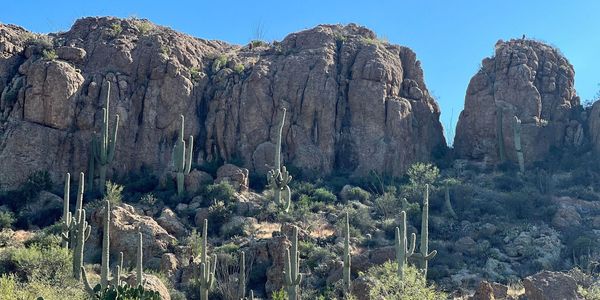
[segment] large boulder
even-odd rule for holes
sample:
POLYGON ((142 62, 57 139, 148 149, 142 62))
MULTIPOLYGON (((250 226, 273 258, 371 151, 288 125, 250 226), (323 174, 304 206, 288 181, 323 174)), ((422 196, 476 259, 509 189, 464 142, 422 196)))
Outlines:
POLYGON ((413 162, 430 160, 433 152, 445 147, 439 108, 426 87, 420 63, 411 49, 378 40, 372 31, 356 25, 323 25, 293 34, 269 46, 251 48, 195 38, 140 20, 105 17, 90 17, 76 21, 69 31, 41 37, 49 41, 26 47, 24 37, 32 34, 15 26, 0 24, 0 100, 0 171, 0 186, 10 189, 19 186, 34 170, 47 169, 55 182, 59 182, 65 172, 75 173, 87 169, 88 151, 91 137, 99 131, 106 97, 110 96, 110 123, 114 127, 114 115, 118 113, 121 119, 114 161, 107 170, 109 179, 116 173, 126 173, 146 167, 159 175, 168 168, 175 139, 180 130, 179 115, 185 115, 185 136, 194 135, 194 163, 221 161, 240 161, 245 169, 262 174, 271 167, 281 109, 288 108, 283 133, 282 160, 301 169, 307 174, 330 174, 334 169, 357 175, 365 175, 372 169, 399 177, 413 162), (44 46, 58 55, 55 60, 43 58, 44 46), (152 29, 150 34, 139 31, 140 23, 152 29))
MULTIPOLYGON (((168 289, 165 285, 157 276, 149 274, 144 274, 143 286, 145 290, 154 291, 158 292, 161 300, 171 300, 170 294, 168 289)), ((137 280, 135 274, 131 274, 124 279, 126 283, 132 286, 137 286, 137 280)))
POLYGON ((547 157, 552 147, 580 147, 583 143, 583 125, 578 119, 573 117, 572 109, 580 104, 580 100, 575 91, 574 84, 574 69, 564 56, 556 49, 540 42, 524 39, 516 39, 506 42, 501 40, 496 43, 494 56, 483 59, 481 68, 470 81, 465 98, 465 105, 458 122, 454 142, 455 151, 458 157, 499 162, 501 149, 504 153, 507 160, 517 161, 513 130, 515 116, 521 120, 521 141, 526 164, 542 160, 547 157))
POLYGON ((549 299, 562 300, 570 300, 583 299, 578 296, 577 291, 578 288, 576 280, 567 274, 559 272, 543 271, 534 275, 526 277, 523 281, 523 285, 525 289, 525 297, 529 300, 545 300, 549 299))
MULTIPOLYGON (((124 263, 127 265, 134 265, 137 254, 138 229, 142 234, 143 244, 143 255, 144 265, 159 268, 163 253, 169 252, 170 247, 176 244, 176 238, 171 235, 153 219, 149 217, 137 214, 131 206, 124 204, 111 208, 110 221, 110 241, 111 253, 116 253, 123 252, 124 256, 124 263)), ((97 247, 101 247, 101 233, 104 221, 104 207, 94 211, 91 217, 91 226, 98 230, 97 247)))
POLYGON ((588 124, 590 139, 590 141, 596 153, 600 153, 600 101, 596 101, 593 105, 588 118, 588 124))

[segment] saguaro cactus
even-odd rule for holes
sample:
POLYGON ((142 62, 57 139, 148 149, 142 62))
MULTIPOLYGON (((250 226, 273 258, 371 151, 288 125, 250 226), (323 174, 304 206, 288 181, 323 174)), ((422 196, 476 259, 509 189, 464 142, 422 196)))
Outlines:
POLYGON ((525 169, 524 162, 524 157, 522 149, 521 140, 521 120, 516 116, 514 116, 513 129, 513 133, 514 143, 516 151, 519 167, 521 173, 524 173, 525 169))
POLYGON ((420 262, 421 270, 425 279, 427 275, 428 261, 434 258, 438 251, 434 250, 429 254, 428 245, 428 220, 429 212, 428 214, 429 206, 429 185, 426 183, 425 188, 423 203, 422 219, 421 230, 421 241, 419 251, 419 253, 414 253, 420 262))
POLYGON ((496 131, 498 146, 499 157, 501 162, 505 162, 505 150, 503 134, 503 108, 500 106, 496 106, 496 131))
POLYGON ((207 240, 208 232, 207 234, 208 220, 204 219, 202 240, 201 249, 202 252, 201 257, 200 276, 199 280, 200 286, 200 300, 208 300, 209 291, 214 283, 214 280, 217 258, 216 254, 212 256, 211 261, 208 257, 207 252, 207 240))
POLYGON ((298 229, 294 225, 293 232, 291 249, 286 249, 284 264, 285 262, 283 275, 284 277, 284 283, 286 287, 289 300, 298 300, 298 291, 300 283, 302 279, 302 274, 299 273, 299 263, 298 240, 298 229))
POLYGON ((402 210, 400 214, 400 219, 401 227, 395 227, 395 242, 396 260, 398 265, 398 269, 397 271, 398 275, 401 280, 404 278, 404 269, 407 262, 408 258, 415 254, 414 253, 416 242, 416 237, 415 233, 411 233, 411 241, 409 244, 407 237, 407 229, 406 212, 402 210))
POLYGON ((78 213, 78 219, 73 219, 72 223, 76 228, 74 232, 76 236, 76 243, 75 248, 73 254, 73 275, 76 280, 81 280, 81 270, 83 267, 83 256, 85 243, 89 237, 91 230, 91 226, 85 221, 86 217, 86 213, 84 209, 80 209, 78 213))
POLYGON ((292 177, 287 170, 285 166, 281 166, 281 149, 283 129, 285 120, 286 110, 287 109, 283 108, 282 118, 279 126, 274 161, 275 168, 269 171, 267 175, 269 186, 274 192, 274 199, 286 212, 289 210, 291 203, 291 192, 288 184, 292 179, 292 177), (281 195, 285 192, 285 196, 281 195))
POLYGON ((119 258, 118 262, 119 262, 115 267, 115 271, 113 277, 112 284, 116 287, 120 286, 121 284, 121 272, 123 269, 123 252, 119 252, 119 258))
POLYGON ((139 228, 138 229, 138 247, 137 251, 136 270, 136 277, 137 285, 142 287, 144 283, 143 278, 143 239, 142 234, 139 228))
POLYGON ((69 246, 69 241, 72 237, 71 236, 72 227, 71 229, 71 221, 72 215, 69 210, 70 192, 70 173, 66 173, 64 188, 63 205, 62 229, 62 247, 68 250, 69 246))
POLYGON ((238 284, 239 284, 238 289, 238 299, 244 299, 246 294, 246 281, 245 256, 245 252, 241 250, 240 255, 239 265, 238 284))
POLYGON ((109 268, 110 260, 109 262, 110 246, 110 201, 106 199, 105 204, 103 228, 102 254, 101 263, 102 263, 101 268, 101 280, 100 284, 103 289, 107 287, 109 282, 109 268))
POLYGON ((184 191, 184 185, 185 175, 189 174, 191 170, 192 157, 193 153, 193 137, 194 136, 190 135, 189 140, 189 145, 186 150, 186 143, 184 139, 184 130, 185 120, 183 115, 180 115, 181 123, 180 135, 174 147, 173 152, 173 160, 176 172, 177 190, 178 195, 181 195, 184 191))
MULTIPOLYGON (((94 161, 99 165, 99 177, 100 191, 104 192, 106 187, 106 173, 107 167, 114 159, 115 150, 119 121, 119 115, 116 113, 115 127, 110 135, 109 128, 109 115, 110 93, 110 82, 108 82, 108 88, 106 100, 106 106, 103 110, 103 121, 101 134, 99 140, 97 136, 92 140, 92 149, 94 161)), ((93 172, 94 165, 91 161, 90 170, 89 172, 93 172)), ((93 183, 93 173, 90 174, 90 182, 93 183)))
POLYGON ((350 242, 350 238, 349 215, 346 211, 346 219, 345 230, 344 234, 345 234, 344 246, 343 269, 343 280, 345 292, 349 293, 351 286, 351 263, 350 242))

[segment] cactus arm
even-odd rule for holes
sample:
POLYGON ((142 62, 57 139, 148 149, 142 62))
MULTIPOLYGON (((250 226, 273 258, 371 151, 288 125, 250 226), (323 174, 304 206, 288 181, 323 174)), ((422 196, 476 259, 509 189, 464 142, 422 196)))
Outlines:
POLYGON ((189 144, 187 148, 188 152, 186 156, 185 164, 185 168, 184 172, 185 174, 189 174, 191 170, 192 161, 193 151, 193 137, 194 136, 190 135, 189 140, 189 144))
POLYGON ((85 290, 91 297, 95 298, 95 293, 93 288, 90 284, 88 279, 87 274, 84 267, 83 266, 80 268, 80 272, 82 275, 85 290))

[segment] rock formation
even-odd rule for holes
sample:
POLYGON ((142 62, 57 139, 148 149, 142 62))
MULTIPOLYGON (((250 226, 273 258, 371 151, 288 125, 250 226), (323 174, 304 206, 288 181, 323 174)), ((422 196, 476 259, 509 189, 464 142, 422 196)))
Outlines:
POLYGON ((526 164, 544 159, 552 147, 580 147, 584 142, 584 127, 579 118, 573 116, 573 108, 579 105, 580 100, 574 89, 574 71, 572 66, 557 49, 537 41, 521 39, 505 42, 500 40, 496 44, 494 56, 483 60, 481 68, 469 83, 465 99, 465 106, 458 121, 454 145, 456 152, 459 157, 499 162, 503 152, 507 160, 517 161, 514 139, 513 126, 515 116, 521 120, 521 141, 526 164))
POLYGON ((324 25, 289 35, 283 41, 270 44, 239 46, 194 38, 140 19, 90 18, 79 19, 68 32, 39 36, 15 26, 0 25, 0 175, 0 185, 4 189, 14 188, 36 170, 47 170, 56 181, 65 173, 86 170, 90 140, 102 121, 102 110, 110 82, 111 116, 118 113, 121 118, 115 161, 109 166, 108 175, 125 173, 146 166, 158 174, 169 166, 173 145, 179 129, 179 114, 186 116, 185 133, 193 134, 196 141, 194 157, 197 164, 221 158, 224 162, 238 161, 252 172, 265 172, 272 163, 275 129, 281 106, 289 109, 284 129, 283 160, 309 173, 328 174, 334 170, 362 176, 373 169, 400 176, 412 162, 430 160, 432 151, 445 146, 437 105, 425 86, 422 70, 414 52, 407 48, 379 41, 373 32, 355 25, 324 25))

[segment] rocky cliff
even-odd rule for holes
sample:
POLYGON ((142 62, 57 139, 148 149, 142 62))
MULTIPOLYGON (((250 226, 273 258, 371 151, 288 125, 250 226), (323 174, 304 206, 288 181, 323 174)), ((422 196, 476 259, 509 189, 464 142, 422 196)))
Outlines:
POLYGON ((334 170, 362 176, 372 169, 400 176, 412 162, 430 159, 433 150, 445 146, 439 115, 439 108, 425 86, 422 70, 414 52, 407 48, 379 41, 373 32, 355 25, 323 25, 287 36, 283 41, 266 44, 258 42, 240 46, 194 38, 142 20, 107 18, 86 18, 77 21, 68 32, 39 36, 12 25, 0 25, 0 175, 0 187, 14 188, 36 170, 48 170, 56 180, 65 173, 86 170, 90 140, 102 123, 102 112, 110 83, 110 115, 119 114, 121 118, 115 160, 108 173, 125 173, 145 165, 160 173, 171 163, 171 152, 178 132, 180 113, 186 117, 186 135, 193 134, 195 139, 195 162, 199 164, 216 159, 241 161, 250 170, 262 173, 272 164, 276 125, 283 107, 288 109, 284 131, 283 160, 310 173, 328 174, 334 170))
POLYGON ((545 159, 552 148, 579 147, 585 143, 584 122, 574 108, 578 107, 580 101, 574 89, 574 69, 564 56, 556 49, 543 43, 532 40, 516 39, 506 42, 500 41, 495 45, 495 56, 483 59, 481 68, 471 80, 465 98, 465 106, 458 121, 454 143, 455 150, 459 157, 498 162, 502 151, 508 160, 516 161, 516 154, 513 128, 515 116, 521 120, 521 140, 526 164, 545 159))

